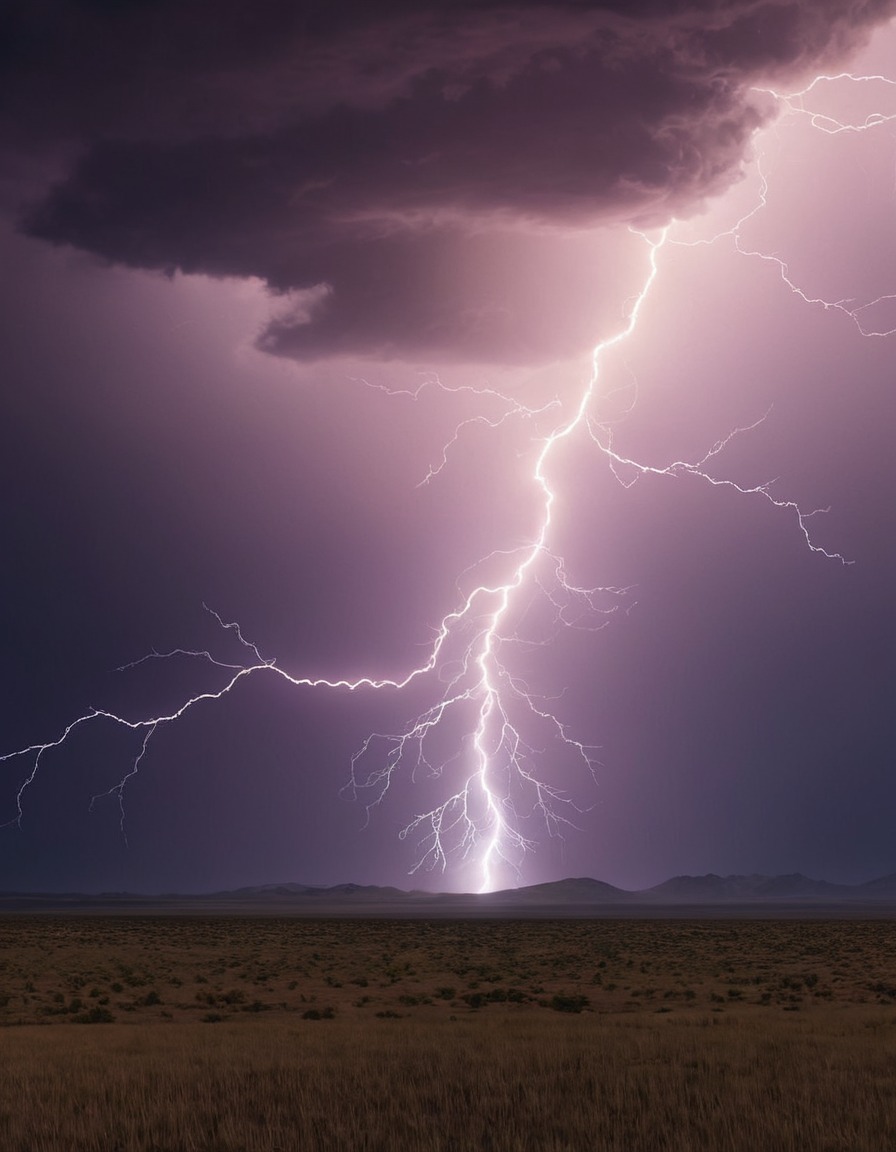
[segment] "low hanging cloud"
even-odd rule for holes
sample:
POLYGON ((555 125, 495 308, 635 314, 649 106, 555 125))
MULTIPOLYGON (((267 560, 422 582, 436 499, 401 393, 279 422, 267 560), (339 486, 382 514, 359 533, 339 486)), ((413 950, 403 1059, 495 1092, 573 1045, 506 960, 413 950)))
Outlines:
POLYGON ((146 0, 15 0, 6 11, 0 62, 0 142, 8 158, 45 155, 58 177, 34 197, 20 220, 26 233, 134 267, 264 279, 272 291, 314 300, 312 311, 273 322, 259 343, 272 352, 308 359, 338 354, 393 356, 445 355, 474 360, 552 359, 579 350, 586 332, 537 322, 538 304, 521 300, 516 270, 500 285, 493 269, 515 266, 510 250, 567 242, 585 229, 623 223, 650 225, 693 213, 738 178, 751 136, 769 112, 749 90, 758 80, 794 80, 845 57, 896 10, 896 0, 660 0, 549 3, 485 0, 297 3, 291 0, 150 3, 146 0))

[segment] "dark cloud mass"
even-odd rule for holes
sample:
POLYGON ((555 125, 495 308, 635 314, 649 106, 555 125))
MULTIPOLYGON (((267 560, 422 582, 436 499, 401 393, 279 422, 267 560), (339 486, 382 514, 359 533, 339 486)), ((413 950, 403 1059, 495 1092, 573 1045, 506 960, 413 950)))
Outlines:
MULTIPOLYGON (((355 3, 107 3, 50 1, 9 6, 2 26, 2 137, 9 159, 41 153, 55 167, 57 181, 34 197, 21 216, 26 232, 134 267, 263 278, 275 292, 319 288, 309 322, 276 322, 262 338, 265 349, 306 359, 337 353, 451 355, 472 360, 512 359, 521 327, 531 330, 532 308, 483 336, 481 317, 508 310, 502 297, 485 293, 472 323, 466 300, 477 288, 438 274, 462 253, 472 267, 487 265, 503 232, 576 229, 608 222, 656 223, 694 211, 737 178, 750 136, 766 113, 749 87, 762 77, 796 77, 849 51, 896 8, 895 0, 704 0, 627 3, 355 3)), ((567 348, 548 336, 528 340, 525 356, 545 359, 580 350, 580 337, 569 333, 567 348)))

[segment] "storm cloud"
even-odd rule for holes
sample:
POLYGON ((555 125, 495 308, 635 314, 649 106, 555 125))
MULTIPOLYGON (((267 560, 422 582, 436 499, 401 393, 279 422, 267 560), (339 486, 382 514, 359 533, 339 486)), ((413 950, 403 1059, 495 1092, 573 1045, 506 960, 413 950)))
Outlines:
POLYGON ((434 354, 472 360, 554 359, 588 346, 586 331, 535 324, 539 301, 520 299, 509 253, 536 249, 550 237, 574 260, 575 237, 585 229, 624 222, 646 227, 691 214, 738 178, 751 136, 774 109, 750 88, 761 81, 799 78, 846 55, 896 9, 895 0, 689 0, 552 4, 515 2, 363 3, 108 3, 52 2, 8 6, 2 27, 0 136, 8 162, 53 176, 35 180, 19 221, 26 233, 136 268, 258 278, 293 304, 259 339, 268 351, 307 360, 340 353, 391 356, 434 354))

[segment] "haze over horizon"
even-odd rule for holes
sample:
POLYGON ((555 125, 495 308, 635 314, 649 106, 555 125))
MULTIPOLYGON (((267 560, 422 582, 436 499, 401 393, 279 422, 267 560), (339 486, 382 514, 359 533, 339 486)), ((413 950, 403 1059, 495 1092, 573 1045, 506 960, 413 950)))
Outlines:
POLYGON ((634 891, 675 875, 796 873, 853 884, 895 872, 896 724, 890 699, 896 656, 893 412, 896 314, 896 27, 892 0, 572 2, 238 4, 12 0, 0 51, 0 249, 5 270, 0 348, 4 641, 1 755, 58 739, 73 720, 101 708, 143 728, 89 721, 43 755, 0 759, 0 889, 212 891, 294 876, 309 884, 351 882, 452 891, 476 890, 499 812, 508 829, 489 874, 492 888, 586 875, 634 891), (441 623, 480 582, 507 582, 540 529, 536 459, 588 386, 592 347, 623 329, 654 256, 658 270, 630 338, 605 355, 590 416, 547 461, 555 501, 549 541, 501 628, 502 690, 514 710, 525 688, 537 709, 511 714, 531 748, 522 774, 494 766, 495 809, 473 790, 477 834, 466 853, 453 824, 443 873, 428 822, 400 834, 476 774, 478 697, 433 728, 424 765, 412 745, 365 824, 390 743, 375 740, 346 796, 353 756, 371 733, 400 734, 477 664, 452 637, 437 672, 398 689, 298 687, 264 669, 150 734, 145 718, 171 713, 196 693, 219 691, 248 655, 301 679, 401 679, 427 659, 441 623), (804 99, 818 120, 774 97, 846 68, 877 80, 825 82, 804 99), (714 484, 670 463, 699 460, 736 429, 746 429, 706 464, 714 484), (188 656, 132 662, 175 650, 213 653, 218 665, 188 656), (660 250, 649 248, 673 217, 680 221, 660 250), (122 815, 115 788, 132 767, 122 815))
POLYGON ((797 873, 773 876, 760 874, 723 876, 711 874, 669 876, 656 883, 633 889, 616 886, 594 877, 566 877, 533 884, 518 884, 486 892, 446 890, 342 881, 327 885, 310 885, 294 880, 206 890, 134 891, 117 889, 98 891, 0 891, 0 905, 7 911, 90 909, 125 912, 152 909, 170 904, 179 911, 226 909, 263 912, 280 909, 284 914, 365 914, 365 908, 378 915, 411 912, 421 916, 467 910, 472 914, 485 910, 518 908, 521 914, 545 915, 549 909, 567 910, 570 915, 610 914, 613 909, 624 910, 626 915, 639 909, 648 917, 665 906, 681 910, 718 907, 725 916, 739 907, 751 915, 763 907, 772 916, 804 916, 814 909, 818 916, 854 914, 864 909, 876 916, 891 915, 896 903, 896 873, 855 884, 839 884, 797 873))

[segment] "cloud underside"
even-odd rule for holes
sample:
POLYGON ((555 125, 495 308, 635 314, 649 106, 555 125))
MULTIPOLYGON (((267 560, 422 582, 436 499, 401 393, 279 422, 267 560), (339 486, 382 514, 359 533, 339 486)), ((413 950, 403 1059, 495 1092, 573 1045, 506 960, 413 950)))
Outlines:
POLYGON ((0 129, 7 154, 44 150, 63 174, 28 207, 21 226, 33 236, 83 249, 131 267, 264 279, 273 291, 305 302, 270 325, 260 341, 271 352, 307 359, 332 355, 443 356, 483 361, 558 358, 588 338, 575 324, 551 328, 536 290, 520 288, 526 277, 519 255, 558 243, 572 262, 576 235, 605 224, 653 225, 691 214, 738 178, 753 133, 770 110, 749 89, 761 79, 794 80, 846 56, 896 7, 893 0, 704 0, 622 3, 400 2, 384 3, 160 3, 62 0, 42 7, 15 4, 7 18, 13 49, 0 58, 0 89, 7 97, 0 129))

